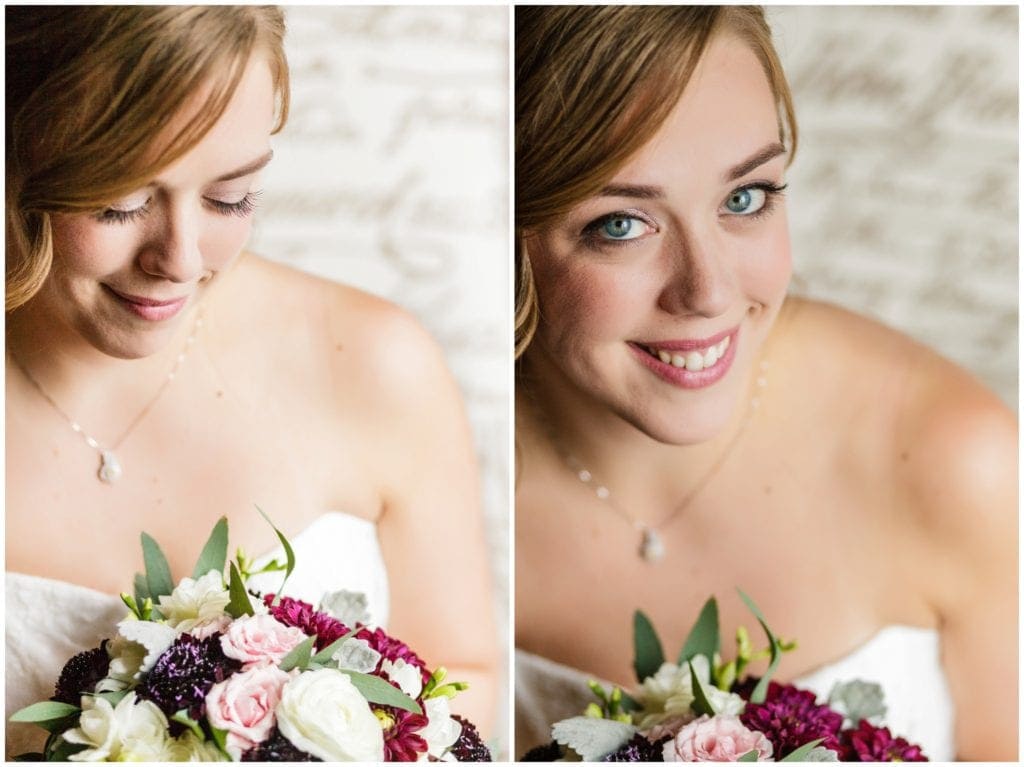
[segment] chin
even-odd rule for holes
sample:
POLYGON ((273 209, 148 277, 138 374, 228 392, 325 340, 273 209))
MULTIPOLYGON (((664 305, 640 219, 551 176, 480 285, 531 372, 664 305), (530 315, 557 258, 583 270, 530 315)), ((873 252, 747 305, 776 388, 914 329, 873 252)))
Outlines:
POLYGON ((145 330, 134 330, 130 328, 101 328, 93 327, 80 329, 82 336, 97 350, 111 357, 126 360, 143 359, 164 350, 174 337, 177 325, 145 330))

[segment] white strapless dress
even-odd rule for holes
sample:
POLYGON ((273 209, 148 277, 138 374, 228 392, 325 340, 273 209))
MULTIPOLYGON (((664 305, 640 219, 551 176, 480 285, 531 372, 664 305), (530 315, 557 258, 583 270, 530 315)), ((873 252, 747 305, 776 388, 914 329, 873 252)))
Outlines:
MULTIPOLYGON (((6 700, 5 719, 20 708, 49 698, 65 662, 77 653, 100 646, 101 640, 111 637, 127 611, 120 598, 66 582, 7 571, 5 592, 6 640, 6 700)), ((317 605, 324 592, 345 589, 366 594, 371 624, 384 627, 388 619, 389 601, 387 574, 374 523, 348 514, 328 512, 290 539, 298 563, 284 590, 288 595, 317 605)), ((5 758, 21 753, 40 750, 46 735, 37 726, 6 723, 5 758)), ((283 572, 254 577, 249 585, 264 591, 278 590, 283 572)), ((274 558, 285 560, 280 546, 257 560, 261 562, 274 558)), ((126 573, 126 586, 132 574, 126 573)))
MULTIPOLYGON (((847 656, 794 681, 795 685, 815 692, 823 702, 835 683, 858 679, 882 684, 888 709, 884 722, 894 734, 920 746, 931 761, 951 761, 956 758, 953 737, 954 708, 947 681, 941 667, 939 635, 936 630, 905 626, 888 626, 847 656)), ((594 676, 522 650, 516 650, 516 756, 522 756, 528 749, 550 742, 551 723, 581 714, 593 697, 585 683, 594 676)))

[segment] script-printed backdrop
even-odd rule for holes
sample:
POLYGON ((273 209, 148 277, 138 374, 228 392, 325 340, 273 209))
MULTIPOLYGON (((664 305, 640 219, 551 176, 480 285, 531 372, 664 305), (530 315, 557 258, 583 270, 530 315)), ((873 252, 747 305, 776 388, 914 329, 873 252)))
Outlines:
MULTIPOLYGON (((250 249, 263 255, 382 296, 410 310, 440 342, 463 393, 474 432, 481 469, 500 636, 507 652, 508 638, 509 390, 511 358, 508 207, 508 10, 503 7, 289 7, 287 49, 292 75, 292 109, 287 128, 272 141, 276 157, 268 170, 250 249)), ((507 693, 502 688, 497 732, 504 749, 507 693)), ((431 445, 422 445, 423 459, 429 461, 431 445)))
POLYGON ((1015 408, 1018 397, 1018 12, 1017 7, 773 7, 767 13, 793 91, 801 141, 787 180, 797 290, 877 317, 919 339, 970 370, 1015 408))

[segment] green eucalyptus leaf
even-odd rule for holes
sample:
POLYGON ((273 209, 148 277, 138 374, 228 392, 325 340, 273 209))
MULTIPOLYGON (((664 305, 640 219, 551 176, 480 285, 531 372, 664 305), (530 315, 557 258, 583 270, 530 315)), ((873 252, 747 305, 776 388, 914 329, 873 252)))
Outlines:
POLYGON ((115 691, 111 690, 97 693, 94 693, 94 697, 102 698, 111 704, 111 706, 116 706, 128 694, 129 690, 123 690, 115 691))
POLYGON ((205 741, 206 737, 198 721, 190 717, 187 709, 181 709, 172 716, 171 720, 184 725, 190 729, 200 741, 205 741))
POLYGON ((70 761, 71 756, 84 750, 89 747, 84 744, 72 744, 58 736, 54 736, 52 741, 47 741, 45 752, 45 761, 66 762, 70 761))
POLYGON ((647 677, 654 675, 664 662, 664 655, 661 643, 650 621, 645 614, 638 610, 634 614, 634 668, 638 681, 642 683, 647 677))
POLYGON ((279 665, 282 671, 288 672, 296 668, 302 670, 306 668, 311 660, 312 650, 316 637, 310 636, 298 645, 283 658, 279 665))
POLYGON ((286 557, 286 571, 280 587, 275 595, 274 600, 275 605, 279 601, 285 585, 287 581, 294 569, 296 560, 294 552, 288 540, 273 523, 265 512, 257 506, 257 510, 272 528, 276 534, 283 547, 286 557))
POLYGON ((741 590, 736 589, 748 608, 757 619, 761 626, 769 642, 770 660, 768 669, 760 679, 750 697, 750 702, 760 704, 765 701, 770 681, 778 666, 781 659, 782 650, 779 641, 770 629, 763 615, 752 599, 741 590))
POLYGON ((357 689, 369 702, 396 707, 417 714, 422 714, 422 709, 414 700, 390 683, 379 677, 347 670, 342 672, 349 676, 353 684, 357 689))
POLYGON ((45 756, 42 752, 25 752, 27 753, 20 754, 13 757, 13 762, 39 762, 46 761, 45 756))
POLYGON ((141 573, 135 573, 133 584, 134 590, 134 594, 136 605, 140 607, 150 595, 145 576, 141 573))
POLYGON ((46 722, 60 720, 73 715, 81 714, 81 708, 63 702, 43 701, 23 708, 16 712, 8 720, 12 722, 18 722, 39 724, 46 722))
POLYGON ((227 561, 228 535, 228 523, 226 517, 221 517, 215 525, 201 553, 193 572, 193 578, 198 579, 213 570, 223 574, 225 565, 227 561))
POLYGON ((146 582, 148 590, 148 596, 156 602, 160 596, 170 595, 174 589, 174 585, 169 565, 158 543, 145 532, 140 535, 146 574, 146 582))
POLYGON ((691 673, 691 685, 694 696, 694 700, 690 707, 699 715, 706 714, 713 717, 716 712, 714 708, 710 702, 703 684, 700 679, 691 662, 686 661, 691 673))
POLYGON ((799 747, 784 757, 778 760, 780 762, 800 762, 804 761, 808 754, 818 746, 824 740, 820 738, 799 747))
POLYGON ((225 610, 229 615, 235 618, 239 618, 243 615, 253 615, 254 611, 243 581, 236 566, 233 562, 230 566, 229 589, 230 601, 225 610))
POLYGON ((757 762, 759 757, 759 752, 755 749, 742 755, 737 761, 740 762, 757 762))
POLYGON ((641 706, 635 699, 625 692, 623 690, 621 697, 621 703, 620 703, 622 710, 628 712, 640 710, 641 706))
POLYGON ((220 751, 226 755, 228 754, 226 747, 226 742, 227 730, 218 728, 211 725, 210 728, 212 738, 220 751))
POLYGON ((682 665, 698 655, 704 655, 712 664, 716 654, 720 651, 719 614, 716 599, 712 596, 704 605, 680 652, 678 659, 678 665, 682 665))

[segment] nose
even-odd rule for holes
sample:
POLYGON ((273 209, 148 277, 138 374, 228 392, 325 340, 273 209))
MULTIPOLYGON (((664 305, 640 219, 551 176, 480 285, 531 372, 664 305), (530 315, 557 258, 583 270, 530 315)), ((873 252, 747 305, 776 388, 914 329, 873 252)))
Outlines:
POLYGON ((734 304, 737 290, 736 277, 729 254, 723 243, 719 243, 712 233, 681 232, 665 241, 663 257, 667 265, 668 278, 658 300, 660 308, 675 315, 693 315, 711 318, 722 315, 734 304))
POLYGON ((139 256, 140 266, 147 274, 177 283, 197 282, 203 273, 203 260, 200 245, 200 214, 187 206, 168 203, 161 206, 162 216, 154 217, 154 228, 139 256))

